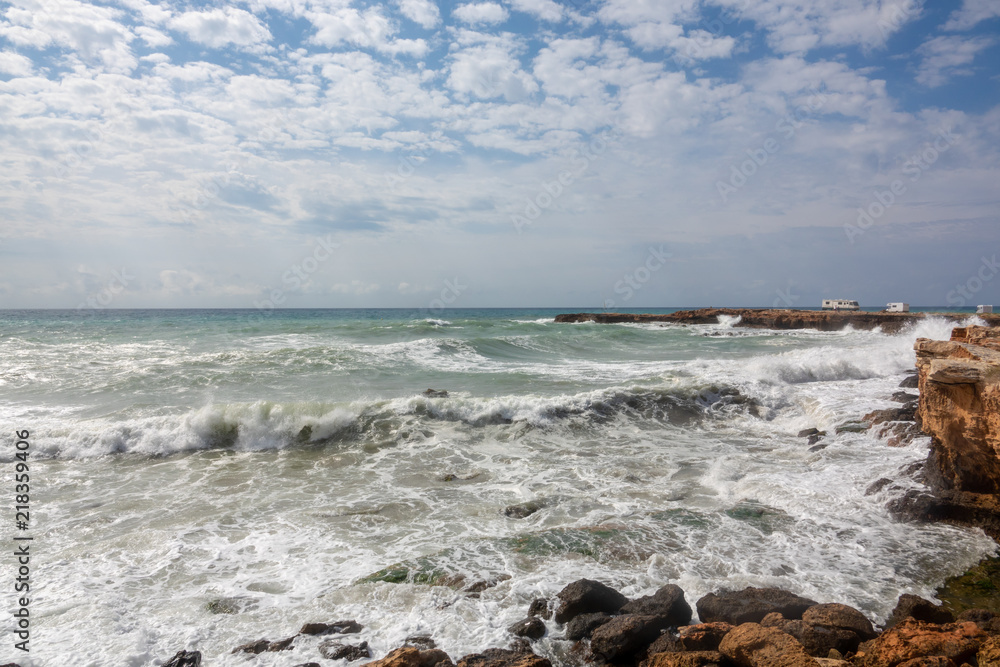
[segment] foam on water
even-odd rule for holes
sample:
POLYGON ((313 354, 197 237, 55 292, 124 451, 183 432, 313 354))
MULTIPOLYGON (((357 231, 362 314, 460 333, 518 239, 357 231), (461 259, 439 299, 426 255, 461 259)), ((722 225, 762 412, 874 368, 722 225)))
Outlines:
MULTIPOLYGON (((935 586, 993 551, 994 544, 979 532, 946 526, 896 523, 884 508, 891 495, 919 485, 906 470, 926 456, 926 438, 892 449, 870 433, 833 433, 835 426, 887 405, 905 371, 912 367, 915 337, 946 338, 952 325, 932 319, 897 337, 874 332, 772 332, 719 326, 580 327, 499 315, 428 333, 406 321, 310 325, 309 332, 273 320, 260 337, 208 344, 202 331, 188 327, 138 348, 134 341, 78 341, 76 347, 0 340, 3 353, 19 350, 17 375, 5 372, 0 399, 12 428, 32 424, 39 553, 34 613, 42 641, 24 666, 156 665, 184 647, 203 651, 207 662, 225 667, 247 664, 232 648, 252 639, 291 637, 304 622, 355 618, 367 627, 354 641, 368 640, 377 658, 414 633, 428 633, 453 657, 510 642, 505 627, 523 617, 528 603, 582 577, 601 579, 634 597, 677 582, 690 602, 719 587, 780 586, 819 600, 851 603, 879 621, 902 591, 931 597, 935 586), (441 582, 505 579, 475 598, 441 582), (829 431, 825 449, 813 453, 795 433, 811 426, 829 431), (85 348, 102 345, 96 375, 78 378, 85 348), (522 520, 506 517, 504 506, 535 500, 543 508, 522 520), (56 394, 32 393, 24 374, 50 375, 56 394), (179 377, 204 378, 203 395, 174 388, 179 377), (213 615, 206 605, 220 599, 239 613, 213 615), (411 583, 389 583, 385 568, 409 575, 411 583), (868 496, 870 483, 885 476, 894 483, 868 496), (427 386, 450 389, 447 398, 421 395, 427 386), (122 387, 128 388, 114 406, 98 411, 122 387)), ((255 664, 284 667, 317 660, 319 639, 299 637, 292 651, 260 654, 255 664)), ((552 627, 535 649, 559 661, 568 648, 552 627)))

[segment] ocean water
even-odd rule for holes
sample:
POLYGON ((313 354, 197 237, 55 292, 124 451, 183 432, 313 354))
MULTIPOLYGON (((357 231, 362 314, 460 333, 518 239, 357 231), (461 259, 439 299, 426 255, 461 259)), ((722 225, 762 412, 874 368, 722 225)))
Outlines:
MULTIPOLYGON (((918 486, 906 469, 926 457, 927 438, 896 449, 869 433, 832 434, 836 426, 885 406, 913 361, 916 336, 947 337, 952 325, 932 319, 903 334, 734 329, 732 321, 696 326, 557 324, 546 310, 318 311, 243 311, 0 311, 0 418, 5 438, 0 460, 13 506, 14 430, 31 432, 31 653, 15 651, 8 631, 0 656, 28 667, 157 666, 181 649, 201 650, 206 665, 288 667, 320 658, 317 638, 297 638, 293 650, 248 657, 229 653, 239 643, 292 636, 304 622, 357 619, 366 629, 348 642, 367 640, 377 658, 413 634, 430 634, 453 658, 511 641, 505 627, 523 618, 532 598, 552 596, 572 579, 597 578, 637 597, 670 582, 682 586, 690 603, 719 587, 780 586, 823 602, 845 602, 882 621, 901 592, 930 596, 938 584, 993 552, 995 545, 978 530, 894 522, 884 507, 891 490, 865 495, 872 482, 887 476, 901 489, 918 486), (810 426, 829 431, 826 448, 812 453, 797 432, 810 426), (507 517, 503 508, 530 501, 541 507, 526 518, 507 517), (477 582, 497 583, 475 596, 461 590, 477 582), (422 395, 427 388, 448 391, 446 398, 422 395)), ((535 649, 559 662, 568 648, 552 625, 535 649)), ((0 533, 8 548, 16 531, 8 509, 0 533)), ((4 584, 6 608, 14 608, 12 585, 4 584)))

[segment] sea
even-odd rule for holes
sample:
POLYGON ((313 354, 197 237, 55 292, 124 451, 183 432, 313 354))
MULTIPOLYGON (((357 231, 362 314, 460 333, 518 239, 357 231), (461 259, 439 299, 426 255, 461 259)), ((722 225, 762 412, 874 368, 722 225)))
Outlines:
MULTIPOLYGON (((529 604, 582 577, 601 580, 633 598, 677 583, 691 605, 710 591, 757 586, 780 587, 822 602, 846 602, 882 622, 902 592, 932 598, 938 585, 995 552, 996 544, 977 529, 896 522, 885 508, 889 498, 921 485, 918 470, 930 443, 924 436, 901 448, 849 426, 871 410, 898 406, 891 397, 913 366, 916 337, 947 338, 953 325, 934 317, 903 333, 748 330, 730 318, 711 325, 555 323, 560 309, 456 310, 94 310, 0 311, 0 407, 4 508, 0 526, 0 582, 6 614, 0 662, 15 661, 23 667, 143 667, 163 664, 180 649, 201 651, 204 666, 290 667, 311 661, 333 665, 318 654, 323 638, 299 636, 290 650, 250 656, 230 652, 250 640, 291 638, 304 623, 354 619, 365 628, 340 640, 367 643, 377 659, 415 635, 429 636, 453 658, 511 643, 507 627, 525 617, 529 604), (30 651, 16 647, 15 544, 30 543, 30 651), (30 498, 16 499, 14 474, 19 462, 30 471, 30 498), (13 506, 28 499, 30 521, 18 529, 13 506), (815 447, 797 433, 811 427, 828 433, 815 447), (18 461, 17 432, 25 431, 28 455, 18 461)), ((564 665, 569 645, 551 620, 535 651, 564 665)))

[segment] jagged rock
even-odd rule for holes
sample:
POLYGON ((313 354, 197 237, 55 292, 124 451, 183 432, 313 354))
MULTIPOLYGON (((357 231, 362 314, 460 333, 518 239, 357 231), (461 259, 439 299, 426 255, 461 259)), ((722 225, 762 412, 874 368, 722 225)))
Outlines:
POLYGON ((651 657, 658 653, 671 652, 681 652, 686 650, 684 646, 680 643, 679 636, 675 633, 668 630, 660 635, 647 649, 647 657, 651 657))
POLYGON ((962 664, 975 656, 988 636, 972 622, 937 624, 907 618, 893 627, 887 630, 875 639, 865 643, 859 648, 859 653, 865 654, 860 664, 866 667, 896 667, 909 660, 931 656, 942 656, 952 660, 957 664, 962 664))
POLYGON ((437 390, 429 388, 422 392, 424 396, 432 398, 443 398, 449 395, 447 390, 437 390))
POLYGON ((529 607, 527 614, 529 616, 536 616, 545 619, 550 619, 552 616, 552 611, 549 606, 549 600, 544 598, 539 598, 532 601, 529 607))
POLYGON ((265 639, 258 640, 246 643, 235 648, 231 652, 232 654, 241 653, 259 654, 265 652, 271 643, 269 640, 265 639))
POLYGON ((490 648, 478 654, 472 654, 465 656, 459 660, 456 667, 551 667, 551 662, 547 659, 530 652, 515 651, 497 648, 490 648))
POLYGON ((898 384, 899 388, 918 388, 919 384, 919 380, 918 376, 914 374, 907 377, 898 384))
POLYGON ((848 433, 865 433, 870 427, 872 425, 866 422, 850 421, 837 426, 835 430, 835 434, 848 433))
POLYGON ((913 618, 919 621, 938 624, 950 623, 955 620, 951 612, 944 608, 918 596, 903 593, 899 598, 895 607, 885 624, 885 628, 890 628, 907 618, 913 618))
POLYGON ((846 605, 835 603, 817 604, 809 608, 802 614, 802 621, 810 625, 831 628, 839 628, 852 631, 863 641, 874 638, 876 633, 870 621, 863 613, 856 609, 846 605))
MULTIPOLYGON (((183 650, 178 652, 168 661, 161 667, 201 667, 202 654, 198 651, 189 651, 183 650)), ((6 665, 2 667, 18 667, 12 663, 10 665, 6 665)))
POLYGON ((903 391, 899 391, 892 394, 892 399, 894 402, 905 403, 903 404, 914 402, 920 400, 918 395, 903 391))
POLYGON ((332 660, 346 659, 348 661, 354 661, 372 657, 367 641, 357 645, 344 644, 334 640, 327 640, 319 645, 319 652, 325 658, 332 660))
POLYGON ((511 576, 506 574, 501 574, 487 580, 479 580, 472 583, 465 587, 461 592, 476 594, 498 585, 502 582, 511 579, 511 576))
POLYGON ((663 616, 629 614, 614 617, 606 623, 596 628, 591 634, 591 652, 607 662, 614 663, 626 661, 645 652, 666 626, 665 620, 663 616))
POLYGON ((619 610, 620 614, 650 615, 664 618, 666 626, 677 627, 686 625, 691 621, 692 611, 685 599, 683 590, 675 585, 669 584, 660 588, 652 595, 640 597, 623 605, 619 610))
POLYGON ((602 583, 586 579, 581 579, 568 585, 557 594, 558 602, 555 613, 555 619, 557 623, 564 623, 581 614, 598 612, 613 613, 617 611, 628 602, 627 598, 616 590, 602 583))
POLYGON ((816 444, 808 449, 809 452, 815 452, 820 451, 828 447, 828 444, 816 444))
POLYGON ((436 643, 433 638, 427 635, 412 635, 405 638, 403 646, 406 647, 414 647, 422 649, 432 649, 436 648, 436 643))
POLYGON ((979 667, 1000 667, 1000 637, 993 636, 983 642, 977 653, 977 660, 979 667))
POLYGON ((543 508, 541 503, 537 501, 530 501, 524 503, 507 506, 503 511, 503 514, 508 517, 515 518, 525 518, 533 514, 543 508))
POLYGON ((892 480, 884 477, 877 480, 868 486, 865 491, 866 496, 874 495, 880 491, 886 486, 892 484, 892 480))
POLYGON ((670 653, 661 653, 653 654, 645 661, 641 663, 639 667, 720 667, 724 660, 722 655, 716 651, 698 651, 696 652, 670 653))
POLYGON ((451 667, 453 664, 449 656, 443 651, 436 649, 422 650, 411 647, 402 647, 394 650, 383 658, 369 663, 364 663, 363 667, 451 667))
POLYGON ((831 649, 841 653, 854 652, 861 642, 861 638, 853 631, 841 628, 809 625, 802 620, 784 620, 783 623, 773 625, 778 629, 795 638, 803 647, 808 654, 816 658, 829 656, 831 649))
POLYGON ((726 634, 734 628, 731 624, 723 622, 712 622, 683 627, 679 629, 678 641, 685 651, 717 651, 719 644, 726 634))
POLYGON ((898 408, 891 408, 873 411, 867 414, 863 417, 863 421, 873 426, 889 422, 909 422, 914 421, 916 415, 917 405, 915 402, 898 408))
POLYGON ((808 437, 807 444, 810 445, 815 445, 821 441, 823 437, 822 435, 813 435, 808 437))
POLYGON ((537 617, 530 616, 508 627, 508 631, 515 636, 531 639, 539 639, 545 635, 546 629, 545 623, 537 617))
POLYGON ((774 627, 765 627, 757 623, 744 623, 731 630, 723 639, 719 647, 719 652, 741 667, 818 667, 818 662, 806 653, 802 645, 789 635, 774 627))
POLYGON ((265 651, 271 652, 275 652, 287 650, 291 650, 295 636, 286 639, 270 642, 265 651))
POLYGON ((810 428, 798 432, 797 437, 803 437, 822 436, 826 435, 826 431, 821 431, 816 428, 810 428))
POLYGON ((898 667, 956 667, 955 662, 943 656, 927 656, 911 659, 899 664, 898 667))
POLYGON ((721 591, 717 593, 711 593, 698 600, 696 604, 698 615, 702 622, 722 621, 735 625, 761 621, 768 613, 777 612, 781 614, 787 619, 800 619, 804 611, 818 603, 781 589, 748 587, 740 591, 721 591))
POLYGON ((336 634, 352 634, 362 632, 363 626, 353 620, 346 620, 330 623, 307 623, 303 625, 298 634, 311 635, 336 634))

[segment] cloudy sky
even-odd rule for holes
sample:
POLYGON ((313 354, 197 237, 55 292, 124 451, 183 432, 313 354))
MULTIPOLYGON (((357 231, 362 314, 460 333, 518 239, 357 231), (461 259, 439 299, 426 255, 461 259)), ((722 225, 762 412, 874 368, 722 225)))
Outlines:
POLYGON ((134 0, 11 0, 0 7, 0 307, 268 307, 427 307, 439 299, 453 307, 503 306, 630 307, 705 305, 815 306, 821 297, 855 298, 872 307, 895 299, 928 306, 1000 302, 995 257, 1000 254, 1000 3, 995 0, 471 0, 222 0, 213 3, 134 0))

